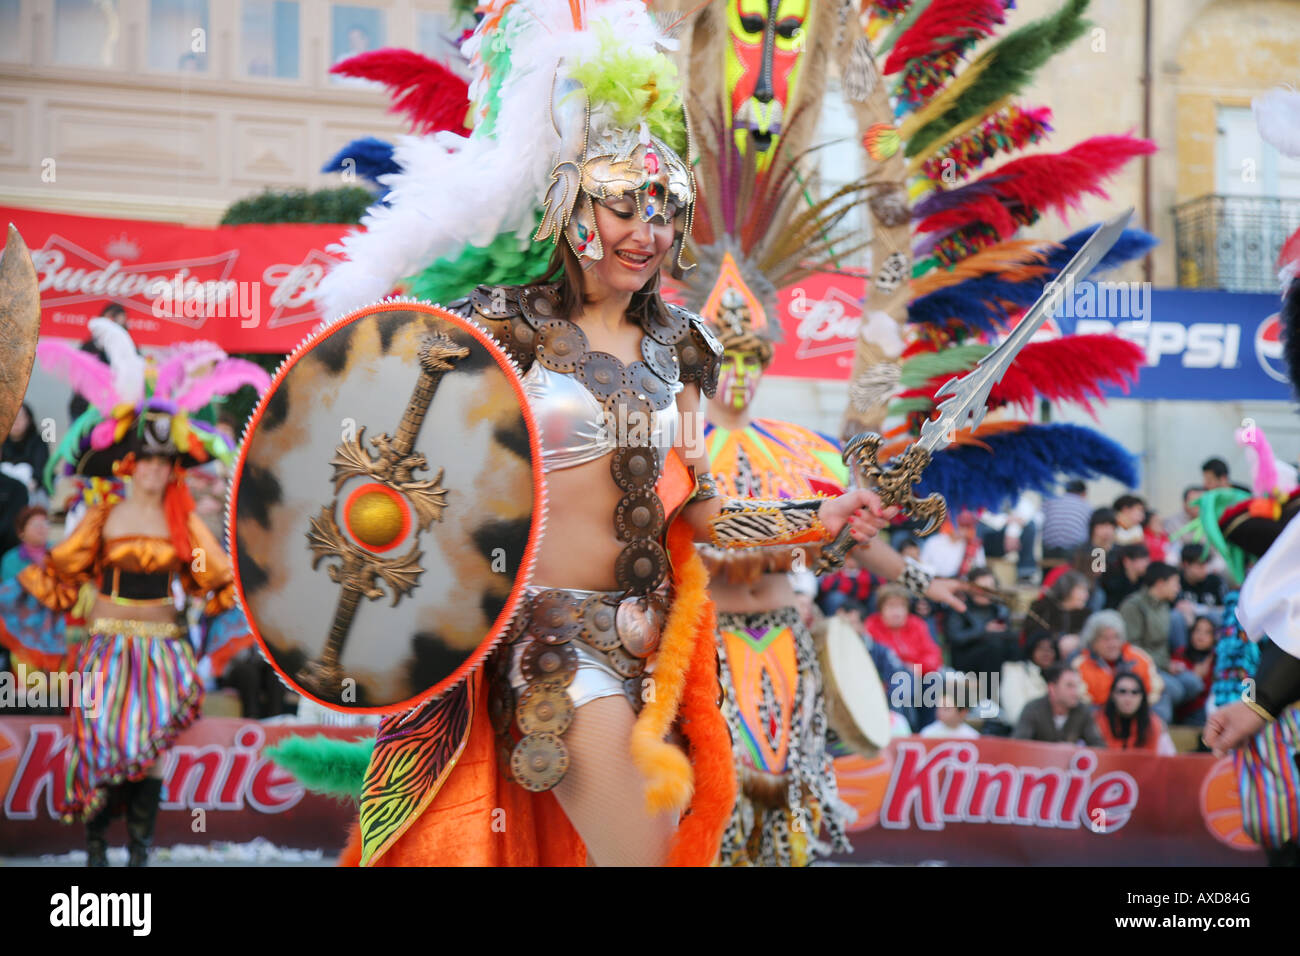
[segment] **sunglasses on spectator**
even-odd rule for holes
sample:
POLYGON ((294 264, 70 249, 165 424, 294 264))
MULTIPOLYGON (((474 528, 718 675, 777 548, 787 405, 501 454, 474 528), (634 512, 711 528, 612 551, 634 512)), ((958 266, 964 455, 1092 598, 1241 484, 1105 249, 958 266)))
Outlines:
POLYGON ((1140 696, 1141 692, 1140 690, 1131 688, 1117 688, 1112 692, 1117 695, 1125 695, 1140 696))

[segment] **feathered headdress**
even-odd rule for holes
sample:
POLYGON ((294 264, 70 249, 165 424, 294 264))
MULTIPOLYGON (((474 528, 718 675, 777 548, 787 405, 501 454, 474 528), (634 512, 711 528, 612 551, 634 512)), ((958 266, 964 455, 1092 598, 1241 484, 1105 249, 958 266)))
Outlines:
POLYGON ((206 342, 192 342, 174 347, 152 362, 139 354, 128 332, 110 319, 95 318, 88 324, 94 340, 107 355, 107 363, 67 342, 52 340, 39 343, 36 355, 46 371, 63 379, 90 403, 86 410, 74 421, 48 462, 44 478, 46 486, 52 489, 56 468, 93 478, 111 475, 115 464, 131 454, 159 454, 176 457, 184 467, 215 458, 231 464, 235 452, 222 434, 207 423, 190 417, 214 400, 250 384, 261 393, 269 386, 270 375, 254 363, 230 357, 216 345, 206 342))
MULTIPOLYGON (((696 213, 691 251, 698 268, 681 282, 685 305, 708 320, 725 348, 757 352, 765 365, 772 359, 772 345, 781 339, 777 292, 817 272, 847 271, 841 263, 867 245, 842 225, 852 206, 863 201, 865 182, 852 182, 818 201, 813 199, 789 149, 791 134, 778 139, 770 155, 738 145, 733 126, 714 116, 705 124, 709 133, 696 142, 700 153, 695 173, 701 185, 701 200, 696 213)), ((787 134, 798 129, 794 123, 786 123, 787 134)))
MULTIPOLYGON (((935 391, 953 376, 971 369, 1019 319, 1094 230, 1084 229, 1059 242, 1021 238, 1020 231, 1050 211, 1064 218, 1088 195, 1105 196, 1103 184, 1135 157, 1153 152, 1155 144, 1129 136, 1096 136, 1061 152, 1013 158, 988 171, 993 162, 1043 140, 1051 131, 1051 110, 1014 101, 1044 62, 1084 33, 1086 0, 1067 0, 1057 12, 994 39, 1012 4, 1006 0, 878 0, 867 5, 861 73, 870 81, 845 90, 864 130, 863 145, 874 162, 869 181, 873 274, 865 314, 880 326, 887 317, 905 329, 910 342, 900 355, 877 347, 869 330, 859 341, 844 432, 883 431, 890 440, 881 455, 901 453, 935 410, 935 391), (902 417, 902 423, 885 432, 886 416, 902 417)), ((1066 335, 1026 346, 990 396, 990 405, 1003 410, 938 454, 920 483, 925 492, 942 491, 952 508, 998 508, 1025 490, 1051 491, 1062 477, 1112 477, 1129 486, 1137 483, 1135 458, 1110 439, 1084 426, 1027 422, 1039 400, 1093 407, 1106 385, 1128 386, 1143 361, 1142 349, 1114 335, 1066 335)), ((1101 265, 1109 269, 1145 255, 1156 241, 1145 232, 1129 229, 1101 265)))
POLYGON ((678 197, 678 179, 690 180, 689 168, 674 161, 689 158, 686 120, 672 62, 662 53, 674 43, 660 33, 641 0, 494 0, 461 50, 468 60, 470 79, 461 110, 460 95, 446 76, 407 57, 390 69, 377 71, 378 54, 364 68, 400 96, 399 106, 425 135, 403 137, 390 157, 401 171, 377 176, 388 194, 336 248, 348 258, 324 278, 316 296, 325 317, 334 318, 406 284, 408 293, 446 302, 484 281, 530 281, 541 277, 551 249, 532 240, 534 235, 558 239, 561 232, 588 256, 599 255, 599 243, 583 244, 578 232, 590 226, 582 198, 592 192, 591 160, 635 164, 647 196, 637 195, 642 215, 663 214, 663 202, 678 197), (469 136, 451 127, 450 117, 463 117, 469 136), (583 131, 568 128, 575 115, 583 119, 583 131), (668 195, 649 196, 656 185, 668 195))

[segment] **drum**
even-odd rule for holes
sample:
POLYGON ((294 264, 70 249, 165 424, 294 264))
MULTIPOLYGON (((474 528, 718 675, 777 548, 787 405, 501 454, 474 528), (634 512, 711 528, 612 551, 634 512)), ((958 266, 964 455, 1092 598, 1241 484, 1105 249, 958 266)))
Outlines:
POLYGON ((865 757, 875 756, 889 741, 891 722, 885 688, 863 639, 849 624, 839 617, 832 617, 825 622, 824 630, 820 628, 817 640, 819 658, 823 679, 828 724, 846 746, 865 757))

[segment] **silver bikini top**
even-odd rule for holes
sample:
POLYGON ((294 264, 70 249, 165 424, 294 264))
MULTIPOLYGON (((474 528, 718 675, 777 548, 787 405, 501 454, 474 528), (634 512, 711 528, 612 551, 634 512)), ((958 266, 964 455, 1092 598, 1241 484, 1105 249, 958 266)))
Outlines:
MULTIPOLYGON (((602 405, 587 387, 573 375, 548 369, 541 362, 535 362, 522 377, 524 390, 537 422, 542 449, 544 472, 574 467, 597 460, 615 451, 620 446, 617 423, 606 421, 602 405)), ((668 452, 677 442, 681 427, 679 414, 675 401, 653 414, 649 443, 658 450, 661 467, 668 452)), ((670 386, 674 399, 684 386, 680 381, 670 386)))

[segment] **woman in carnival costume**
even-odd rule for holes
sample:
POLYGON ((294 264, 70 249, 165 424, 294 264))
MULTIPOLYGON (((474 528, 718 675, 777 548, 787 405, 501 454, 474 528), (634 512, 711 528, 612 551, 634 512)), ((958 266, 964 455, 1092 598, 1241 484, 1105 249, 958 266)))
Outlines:
MULTIPOLYGON (((130 865, 146 865, 162 788, 162 756, 177 735, 197 717, 203 693, 194 651, 174 593, 176 587, 204 602, 207 616, 237 616, 229 558, 196 514, 184 480, 184 468, 216 458, 232 461, 234 452, 218 432, 190 418, 192 412, 248 383, 264 390, 269 376, 254 364, 230 358, 214 346, 198 343, 173 350, 154 367, 136 353, 127 333, 109 320, 95 319, 90 329, 109 355, 109 365, 62 342, 41 342, 37 355, 47 370, 67 378, 90 403, 52 457, 46 478, 61 464, 88 478, 114 476, 127 479, 127 498, 92 503, 65 539, 50 550, 43 564, 29 566, 0 589, 0 639, 23 664, 51 670, 68 670, 94 682, 95 691, 72 703, 72 739, 62 793, 55 799, 64 822, 86 821, 89 865, 107 865, 106 831, 118 808, 126 811, 130 865), (87 638, 73 645, 64 639, 63 615, 78 605, 84 584, 94 589, 86 619, 87 638)), ((231 639, 247 639, 247 629, 228 624, 223 629, 231 639)))
MULTIPOLYGON (((521 0, 490 6, 465 48, 475 75, 471 135, 438 134, 398 146, 395 157, 404 172, 385 178, 390 194, 343 245, 350 258, 321 285, 327 313, 338 316, 383 294, 407 276, 409 289, 447 302, 452 276, 491 272, 496 251, 515 257, 530 236, 544 257, 527 256, 514 281, 545 279, 541 284, 480 286, 447 307, 484 325, 523 370, 524 388, 540 430, 547 495, 547 522, 528 595, 511 637, 486 670, 417 712, 384 719, 359 789, 360 825, 343 861, 367 865, 444 864, 712 864, 736 794, 730 744, 719 710, 713 615, 695 539, 722 547, 825 541, 847 523, 865 541, 888 521, 875 495, 862 490, 837 498, 754 501, 719 496, 699 437, 701 394, 714 394, 721 349, 698 316, 662 302, 659 268, 680 272, 696 200, 687 117, 668 46, 639 0, 591 3, 521 0), (486 691, 488 708, 471 704, 486 691)), ((280 758, 306 778, 312 744, 280 758)))

